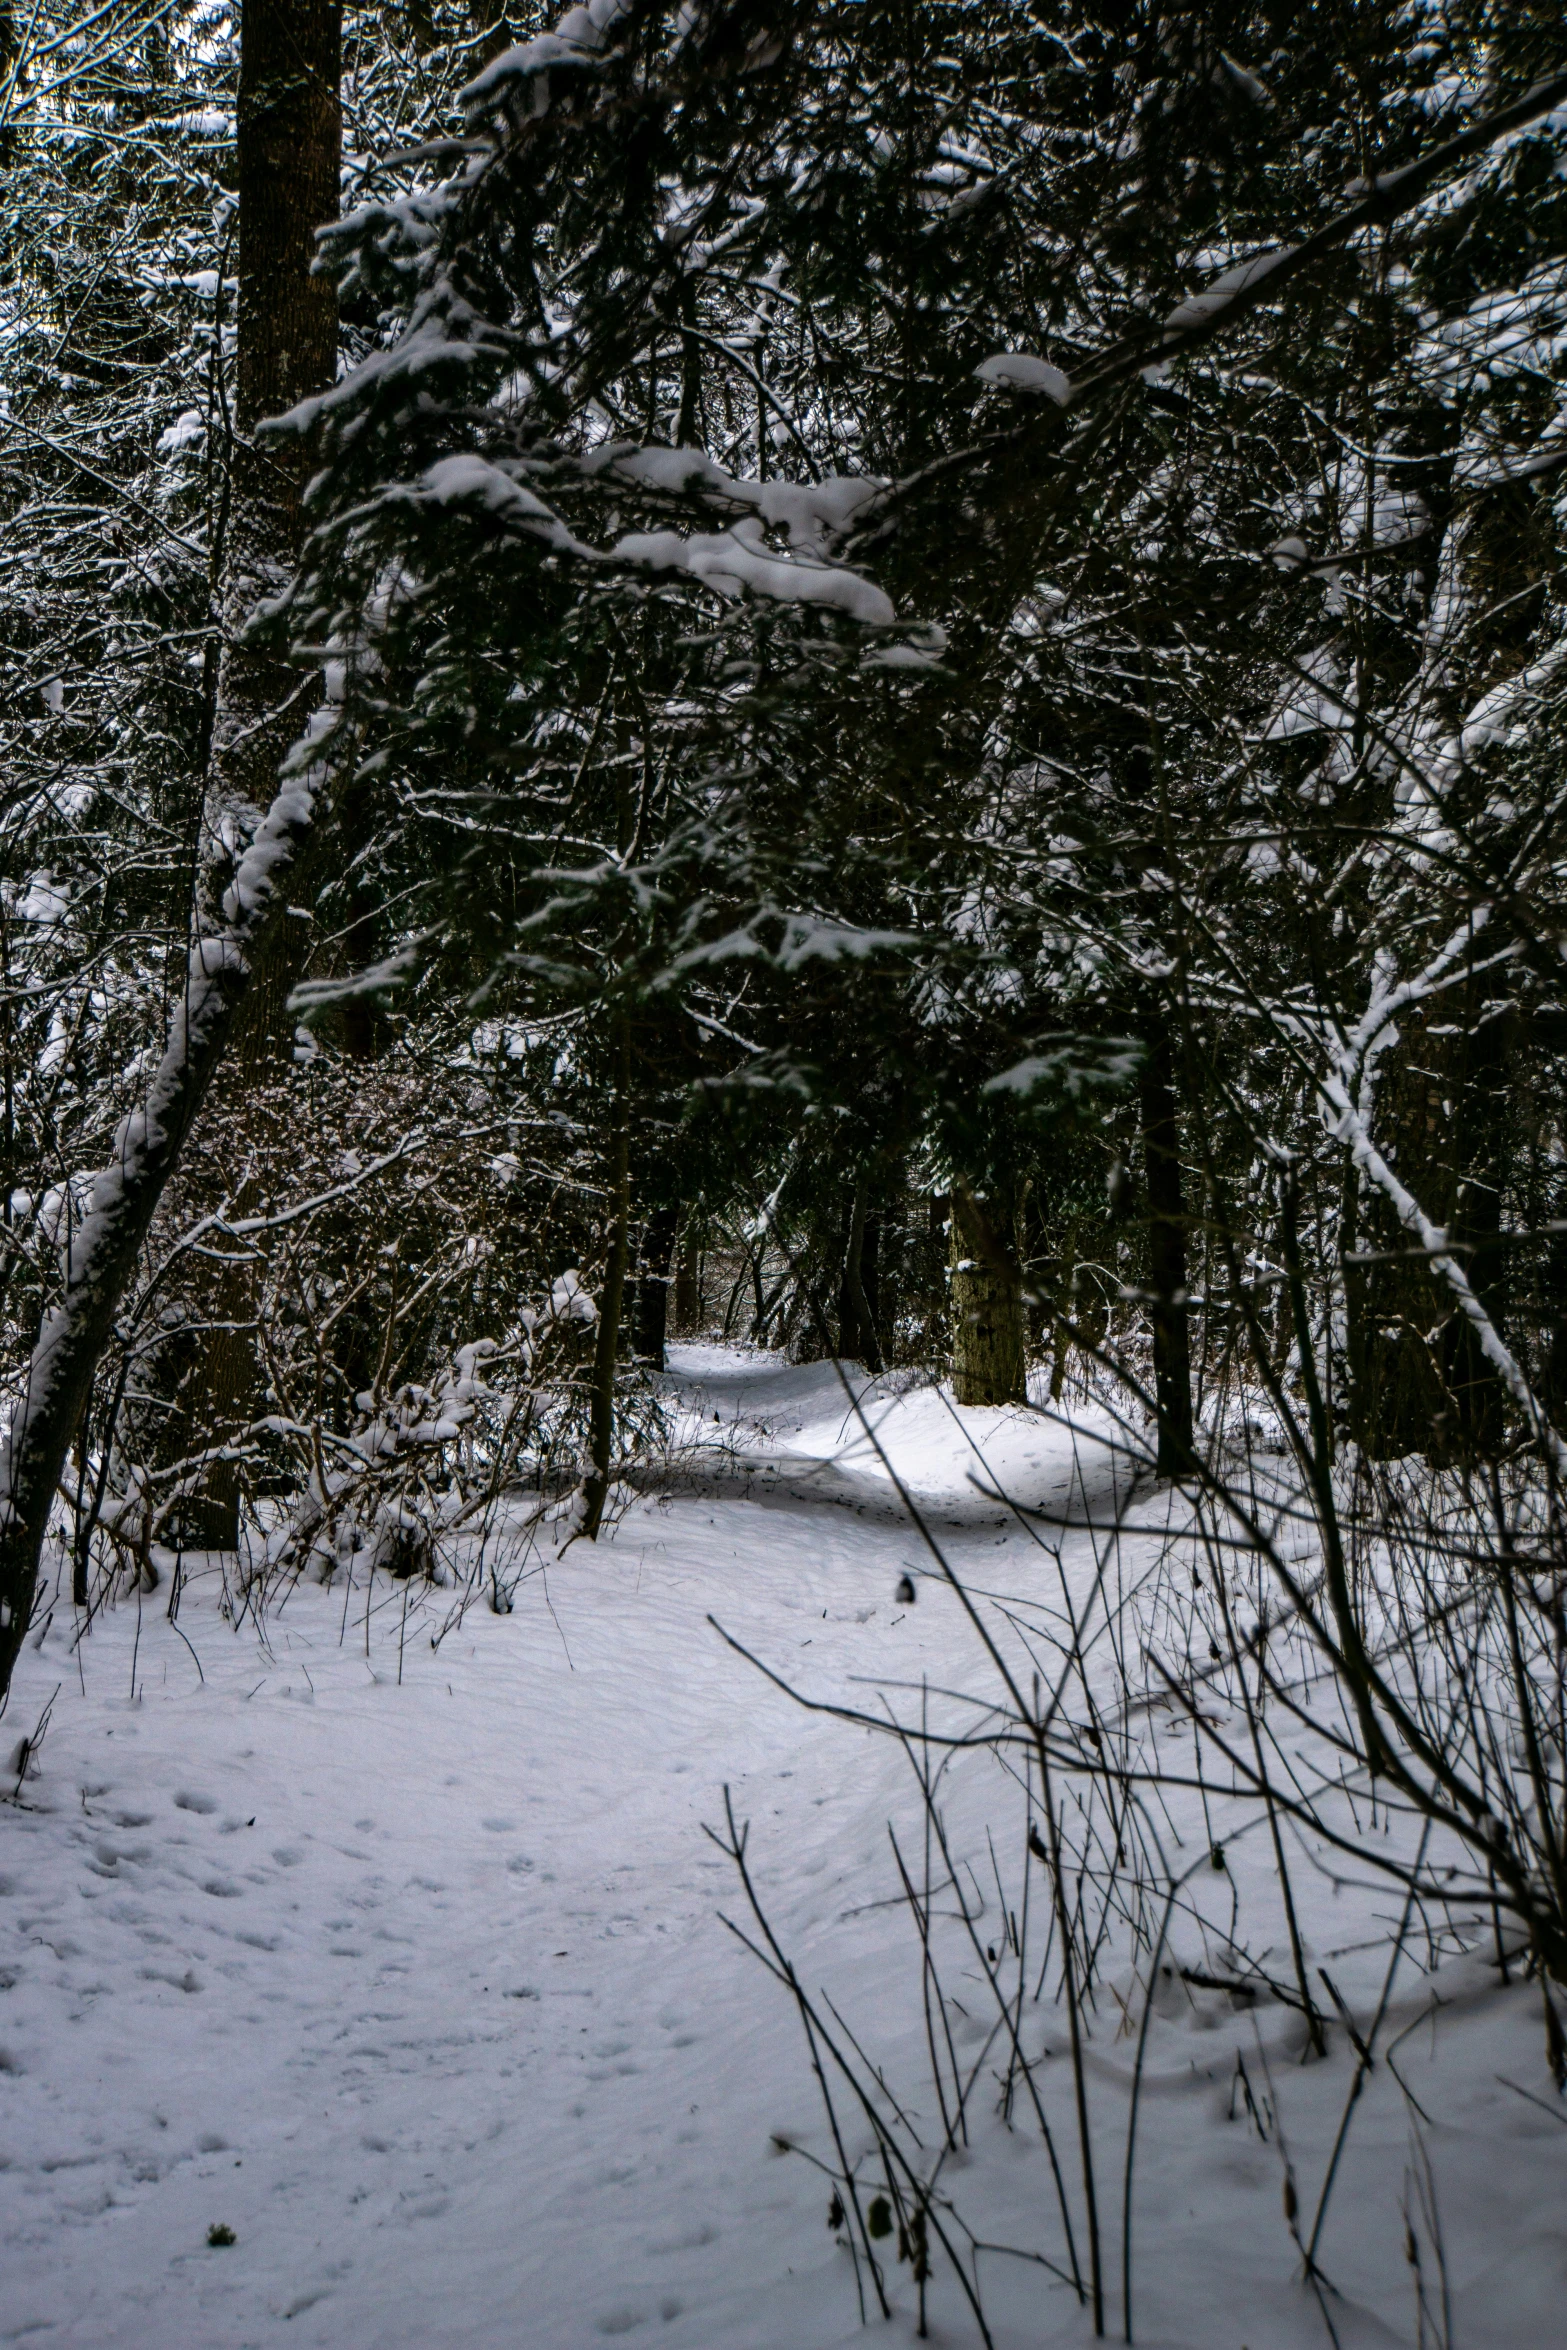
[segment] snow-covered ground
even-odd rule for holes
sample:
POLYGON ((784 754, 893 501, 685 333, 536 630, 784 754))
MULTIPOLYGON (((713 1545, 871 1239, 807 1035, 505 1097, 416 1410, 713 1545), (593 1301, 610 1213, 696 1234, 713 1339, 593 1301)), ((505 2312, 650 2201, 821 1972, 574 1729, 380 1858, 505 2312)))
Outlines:
MULTIPOLYGON (((607 1542, 575 1546, 521 1585, 510 1617, 478 1605, 433 1649, 450 1595, 358 1590, 299 1588, 258 1627, 223 1618, 216 1572, 193 1579, 171 1628, 160 1595, 118 1606, 73 1652, 66 1608, 17 1678, 4 1743, 29 1729, 58 1685, 37 1769, 0 1822, 0 2342, 192 2350, 291 2341, 343 2350, 563 2350, 623 2336, 685 2350, 825 2350, 860 2336, 851 2258, 827 2229, 826 2129, 794 2009, 719 1919, 744 1914, 731 1866, 705 1835, 731 1786, 769 1915, 809 1990, 824 1985, 920 2131, 932 2128, 917 1945, 897 1895, 886 1827, 918 1846, 918 1790, 895 1741, 797 1705, 721 1640, 708 1617, 812 1696, 918 1706, 920 1683, 983 1689, 986 1669, 954 1594, 935 1578, 831 1372, 691 1348, 678 1356, 687 1435, 722 1445, 732 1481, 633 1502, 607 1542)), ((1353 2118, 1318 2251, 1331 2291, 1308 2291, 1283 2211, 1286 2175, 1308 2228, 1356 2064, 1342 2029, 1325 2064, 1297 2063, 1289 2012, 1165 1981, 1148 2041, 1134 2184, 1136 2339, 1208 2350, 1417 2342, 1419 2320, 1404 2217, 1413 2221, 1432 2343, 1499 2350, 1559 2340, 1567 2291, 1567 2118, 1547 2076, 1537 1994, 1469 1957, 1430 1971, 1417 1933, 1353 2118)), ((1038 1415, 955 1412, 936 1392, 871 1398, 887 1449, 987 1609, 1044 1601, 1092 1574, 1093 1530, 1067 1529, 1057 1561, 984 1487, 1093 1519, 1127 1478, 1092 1427, 1081 1444, 1038 1415)), ((995 2120, 990 2089, 944 2185, 978 2234, 1062 2260, 1061 2229, 1039 2133, 995 2120)), ((1397 1897, 1367 1871, 1337 1885, 1300 1856, 1305 1938, 1363 2027, 1381 1992, 1397 1897)), ((1111 2333, 1120 2336, 1121 2197, 1132 2050, 1113 1986, 1139 2015, 1130 1968, 1110 1966, 1087 2058, 1111 2333)), ((1041 2265, 989 2254, 980 2263, 997 2347, 1091 2338, 1079 2301, 1041 2265)), ((1005 1854, 1018 1838, 1017 1792, 983 1755, 952 1778, 953 1831, 981 1867, 987 1818, 1005 1854)), ((1065 2024, 1047 2001, 1030 2020, 1036 2075, 1083 2231, 1065 2024)), ((1262 1836, 1239 1833, 1214 1884, 1266 1943, 1272 1883, 1262 1836)), ((978 2339, 939 2265, 930 2311, 936 2339, 978 2339)), ((1180 1867, 1207 1849, 1195 1798, 1167 1821, 1180 1867)), ((895 2339, 914 2331, 909 2271, 888 2262, 895 2339)), ((949 1981, 978 2038, 985 1984, 949 1981)))

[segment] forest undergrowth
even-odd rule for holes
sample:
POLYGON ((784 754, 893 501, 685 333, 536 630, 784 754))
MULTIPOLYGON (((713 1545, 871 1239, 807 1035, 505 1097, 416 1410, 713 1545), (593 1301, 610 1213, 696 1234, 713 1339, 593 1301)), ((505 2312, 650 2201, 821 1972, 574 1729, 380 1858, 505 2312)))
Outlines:
MULTIPOLYGON (((744 1903, 726 1922, 796 2004, 827 2124, 824 2147, 793 2146, 825 2176, 829 2224, 851 2252, 862 2311, 889 2315, 888 2272, 907 2263, 924 2337, 929 2280, 943 2264, 987 2344, 986 2275, 997 2260, 1039 2264, 1083 2302, 1095 2330, 1134 2341, 1137 2136, 1151 2023, 1188 2009, 1278 2020, 1232 2085, 1264 2142, 1276 2134, 1284 2222, 1332 2343, 1339 2292, 1320 2253, 1342 2154, 1366 2080, 1439 2005, 1442 1966, 1477 1956, 1497 1984, 1536 1983, 1548 2066, 1560 2090, 1567 2072, 1562 2022, 1560 1549, 1554 1480, 1525 1458, 1480 1480, 1417 1463, 1315 1462, 1287 1394, 1238 1383, 1213 1398, 1185 1481, 1155 1481, 1147 1423, 1103 1359, 1064 1404, 1032 1406, 1070 1441, 1075 1471, 1063 1503, 1047 1511, 1012 1498, 974 1440, 973 1480, 1029 1537, 1041 1593, 998 1592, 972 1581, 879 1442, 875 1407, 845 1379, 846 1402, 896 1489, 925 1553, 920 1575, 950 1587, 968 1624, 968 1666, 949 1681, 830 1697, 806 1694, 757 1655, 750 1662, 804 1704, 896 1741, 912 1774, 908 1814, 889 1829, 891 1899, 903 1906, 924 2021, 924 2072, 889 2075, 873 2022, 851 2018, 805 1979, 774 1927, 732 1799, 714 1839, 735 1868, 744 1903), (1048 2156, 1055 2214, 1040 2234, 995 2241, 988 2179, 966 2187, 970 2146, 999 2119, 1008 2133, 1037 2134, 1048 2156), (1297 2179, 1279 2123, 1272 2065, 1318 2064, 1348 2052, 1341 2116, 1319 2179, 1297 2179), (1322 1893, 1372 1883, 1388 1901, 1371 1936, 1381 1988, 1351 2002, 1322 1958, 1322 1893), (1118 2079, 1093 2078, 1094 2043, 1130 2051, 1118 2079), (1065 2051, 1073 2095, 1046 2060, 1065 2051)), ((1420 2192, 1404 2228, 1421 2342, 1450 2343, 1443 2244, 1419 2101, 1402 2083, 1420 2192)))

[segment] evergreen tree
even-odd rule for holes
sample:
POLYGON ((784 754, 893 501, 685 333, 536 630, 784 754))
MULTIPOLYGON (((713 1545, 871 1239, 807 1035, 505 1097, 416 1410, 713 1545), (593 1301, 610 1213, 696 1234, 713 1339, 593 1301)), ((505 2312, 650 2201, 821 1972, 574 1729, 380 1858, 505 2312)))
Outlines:
POLYGON ((1557 1195, 1560 573, 1554 343, 1564 225, 1551 22, 1531 10, 1366 11, 1330 40, 1316 15, 1263 8, 672 6, 596 0, 489 58, 463 94, 463 125, 353 208, 327 239, 357 364, 295 407, 270 444, 289 478, 319 456, 299 576, 270 603, 268 657, 324 666, 329 690, 189 963, 188 1003, 89 1220, 12 1426, 4 1601, 19 1639, 49 1500, 108 1329, 247 975, 282 956, 290 846, 326 808, 335 827, 312 905, 345 917, 294 1002, 335 1046, 371 1008, 458 1002, 521 1049, 597 1157, 604 1280, 582 1524, 596 1528, 615 1464, 615 1384, 638 1231, 658 1283, 678 1202, 814 1240, 794 1283, 802 1323, 880 1352, 867 1255, 877 1207, 913 1179, 949 1199, 955 1353, 971 1392, 1018 1393, 1030 1311, 1063 1341, 1108 1351, 1158 1423, 1158 1467, 1191 1466, 1199 1390, 1241 1346, 1265 1383, 1295 1379, 1368 1448, 1476 1455, 1547 1428, 1561 1382, 1550 1222, 1557 1195))

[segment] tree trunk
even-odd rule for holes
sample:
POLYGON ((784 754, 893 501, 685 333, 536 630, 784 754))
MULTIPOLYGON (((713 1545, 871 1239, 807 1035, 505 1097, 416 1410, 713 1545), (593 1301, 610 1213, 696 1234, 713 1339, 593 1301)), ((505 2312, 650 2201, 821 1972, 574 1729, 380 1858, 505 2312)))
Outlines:
POLYGON ((1021 1278, 1013 1255, 996 1232, 979 1200, 961 1183, 951 1193, 951 1301, 954 1398, 960 1405, 993 1406, 1026 1401, 1026 1332, 1021 1278))
MULTIPOLYGON (((1350 1431, 1369 1457, 1385 1459, 1421 1455, 1440 1462, 1493 1458, 1503 1433, 1503 1390, 1469 1323, 1380 1195, 1365 1199, 1363 1261, 1345 1286, 1351 1325, 1350 1431)), ((1471 1283, 1494 1322, 1500 1322, 1507 1286, 1500 1197, 1515 1119, 1506 1073, 1513 1026, 1505 1016, 1483 1019, 1482 982, 1474 980, 1463 1003, 1463 1021, 1429 1028, 1421 1006, 1400 1015, 1400 1055, 1385 1068, 1376 1108, 1382 1148, 1427 1215, 1448 1232, 1463 1255, 1471 1283)))
POLYGON ((592 1378, 589 1469, 583 1485, 584 1509, 581 1533, 589 1539, 597 1539, 606 1502, 613 1459, 616 1375, 629 1253, 630 1195, 630 1019, 623 1007, 614 1015, 615 1098, 611 1161, 610 1208, 606 1270, 600 1299, 592 1378))
POLYGON ((44 1321, 0 1456, 0 1700, 4 1697, 36 1598, 39 1559, 61 1472, 122 1299, 133 1278, 155 1212, 220 1059, 249 977, 249 960, 264 951, 277 922, 287 919, 285 890, 293 852, 310 827, 318 773, 286 779, 224 902, 225 925, 198 938, 190 956, 184 996, 172 1016, 165 1054, 148 1088, 144 1106, 121 1123, 112 1160, 95 1181, 90 1207, 70 1243, 63 1299, 44 1321))
MULTIPOLYGON (((241 641, 256 604, 285 586, 300 549, 302 491, 311 460, 305 443, 264 450, 255 440, 257 424, 332 384, 337 367, 338 309, 332 280, 312 275, 316 230, 339 213, 341 0, 247 0, 242 17, 236 160, 239 206, 236 394, 224 576, 221 583, 222 647, 204 823, 215 877, 241 851, 273 794, 278 765, 319 699, 319 673, 241 641)), ((258 959, 207 1117, 242 1129, 254 1087, 287 1075, 294 1064, 294 1023, 287 1004, 308 948, 311 926, 296 919, 276 924, 258 959)), ((184 1383, 186 1404, 165 1433, 181 1450, 194 1450, 215 1431, 249 1421, 265 1408, 254 1341, 255 1277, 248 1268, 223 1274, 199 1318, 213 1324, 202 1361, 184 1383)), ((238 1542, 239 1480, 234 1465, 216 1466, 184 1513, 187 1540, 230 1549, 238 1542)), ((294 887, 308 907, 325 872, 325 848, 315 841, 296 865, 294 887)))
POLYGON ((303 726, 312 681, 233 644, 238 617, 286 577, 307 458, 263 458, 251 439, 256 421, 333 378, 336 358, 336 300, 329 283, 308 278, 314 227, 338 211, 340 0, 251 0, 244 13, 237 163, 241 204, 239 363, 219 692, 198 926, 185 989, 143 1109, 123 1122, 112 1161, 95 1182, 92 1208, 71 1244, 63 1299, 44 1321, 0 1459, 0 1699, 4 1695, 35 1604, 39 1559, 60 1475, 121 1300, 132 1280, 160 1200, 210 1086, 254 977, 294 967, 283 886, 311 824, 313 783, 296 777, 276 787, 277 758, 303 726))
POLYGON ((876 1359, 869 1366, 878 1372, 884 1369, 890 1352, 891 1338, 887 1320, 884 1316, 881 1277, 882 1243, 885 1221, 881 1212, 867 1212, 859 1264, 859 1276, 863 1302, 876 1359))
POLYGON ((1161 1019, 1149 1024, 1139 1082, 1145 1158, 1157 1437, 1156 1474, 1167 1477, 1183 1475, 1191 1464, 1193 1436, 1185 1218, 1179 1152, 1179 1132, 1169 1032, 1161 1019))
POLYGON ((862 1172, 856 1178, 852 1192, 839 1301, 839 1353, 842 1358, 863 1362, 872 1373, 879 1374, 883 1367, 877 1339, 873 1312, 866 1294, 863 1277, 866 1249, 868 1183, 862 1172))
POLYGON ((688 1217, 680 1239, 675 1278, 675 1325, 677 1333, 687 1336, 695 1334, 701 1322, 702 1308, 699 1235, 694 1220, 688 1217))
POLYGON ((660 1372, 666 1368, 669 1287, 677 1214, 673 1205, 655 1208, 643 1228, 640 1267, 635 1296, 633 1339, 636 1360, 660 1372))
MULTIPOLYGON (((239 207, 236 396, 230 470, 230 508, 222 598, 223 639, 206 816, 208 834, 218 851, 244 840, 273 794, 278 765, 320 698, 319 672, 241 640, 258 602, 285 587, 300 549, 302 493, 312 462, 308 441, 263 447, 255 440, 258 424, 333 384, 338 366, 337 294, 331 279, 313 274, 316 231, 338 215, 341 150, 341 0, 245 0, 235 149, 239 207)), ((286 1069, 292 1065, 294 1028, 286 1003, 300 970, 302 940, 281 923, 263 951, 234 1043, 237 1063, 286 1069)), ((309 899, 309 875, 296 869, 295 890, 309 899)), ((304 865, 321 867, 325 850, 307 850, 304 865)))
MULTIPOLYGON (((319 691, 318 674, 239 641, 256 603, 285 586, 298 550, 301 495, 311 459, 304 443, 264 450, 255 443, 256 426, 336 379, 338 325, 335 289, 329 279, 312 275, 316 230, 339 211, 341 0, 247 0, 242 17, 236 160, 239 201, 237 370, 227 558, 222 586, 224 634, 213 750, 215 772, 208 829, 230 838, 270 802, 278 760, 300 730, 319 691)), ((294 959, 273 950, 278 972, 259 973, 246 1021, 281 1021, 294 959)))

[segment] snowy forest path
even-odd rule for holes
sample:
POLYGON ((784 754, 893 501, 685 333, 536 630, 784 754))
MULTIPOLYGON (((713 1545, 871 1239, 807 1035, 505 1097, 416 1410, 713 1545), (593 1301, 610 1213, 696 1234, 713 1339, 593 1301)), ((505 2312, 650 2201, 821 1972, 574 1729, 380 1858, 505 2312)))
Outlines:
MULTIPOLYGON (((291 2340, 330 2344, 585 2343, 646 2327, 671 2343, 739 2340, 758 2294, 789 2297, 789 2338, 835 2340, 852 2315, 806 2165, 766 2159, 771 2134, 816 2126, 796 2021, 717 1919, 737 1889, 701 1824, 721 1820, 723 1782, 759 1824, 759 1865, 793 1947, 807 1954, 857 1896, 845 1881, 901 1796, 907 1765, 889 1744, 798 1710, 716 1639, 710 1611, 774 1662, 836 1689, 857 1674, 951 1671, 951 1599, 928 1585, 915 1609, 896 1601, 899 1574, 922 1563, 909 1530, 834 1509, 762 1514, 743 1497, 636 1501, 607 1543, 577 1546, 522 1588, 511 1618, 478 1607, 432 1652, 440 1591, 400 1618, 383 1589, 370 1623, 336 1591, 299 1590, 268 1619, 266 1644, 218 1619, 215 1577, 194 1580, 180 1614, 205 1679, 156 1597, 101 1619, 75 1662, 58 1630, 28 1660, 10 1715, 26 1722, 62 1680, 36 1777, 0 1823, 0 2229, 8 2246, 0 2339, 108 2346, 262 2343, 286 2320, 291 2340), (805 2242, 820 2259, 797 2278, 787 2256, 805 2242), (208 2226, 233 2227, 233 2247, 209 2249, 208 2226)), ((822 1448, 823 1370, 770 1377, 730 1364, 724 1416, 763 1404, 774 1442, 822 1448)))
MULTIPOLYGON (((30 1729, 56 1691, 37 1769, 0 1820, 0 2341, 97 2350, 246 2350, 284 2338, 324 2350, 586 2350, 624 2335, 678 2350, 831 2350, 861 2339, 848 2260, 827 2229, 827 2181, 775 2142, 823 2145, 822 2117, 793 2008, 722 1924, 741 1910, 732 1870, 706 1835, 731 1787, 763 1901, 804 1983, 831 1993, 926 2118, 916 1947, 888 1853, 888 1824, 916 1852, 919 1800, 897 1741, 797 1705, 716 1635, 710 1617, 803 1693, 863 1707, 986 1682, 971 1631, 912 1528, 889 1517, 832 1369, 686 1349, 676 1359, 680 1441, 803 1464, 800 1488, 761 1507, 739 1486, 633 1498, 603 1541, 574 1544, 521 1584, 510 1616, 476 1603, 438 1642, 453 1593, 402 1585, 299 1587, 257 1626, 223 1617, 219 1573, 196 1573, 170 1626, 162 1593, 106 1611, 75 1654, 66 1608, 19 1676, 8 1721, 30 1729)), ((1170 1982, 1155 1997, 1139 2157, 1140 2278, 1152 2340, 1317 2350, 1323 2333, 1280 2216, 1279 2148, 1249 2127, 1234 2078, 1269 2068, 1304 2192, 1322 2170, 1352 2073, 1347 2040, 1324 2065, 1292 2063, 1290 2010, 1170 1982)), ((1467 2350, 1552 2338, 1567 2132, 1504 2084, 1548 2092, 1532 1988, 1498 1991, 1478 1956, 1441 1969, 1442 2031, 1424 1965, 1410 1963, 1387 2029, 1414 2028, 1399 2061, 1432 2113, 1457 2329, 1467 2350), (1513 2193, 1522 2143, 1540 2192, 1513 2193)), ((970 1589, 998 1606, 1054 1607, 1062 1589, 1054 1556, 969 1482, 975 1442, 1008 1488, 1066 1518, 1100 1517, 1116 1483, 1092 1419, 1081 1444, 1037 1413, 954 1414, 938 1391, 885 1384, 866 1399, 970 1589)), ((1342 2350, 1407 2340, 1400 2209, 1410 2130, 1400 2091, 1380 2064, 1361 2101, 1326 2244, 1342 2350)), ((1306 1936, 1362 2016, 1384 1980, 1386 1889, 1302 1867, 1306 1936)), ((1060 2251, 1039 2141, 986 2120, 959 2186, 998 2239, 1060 2251)), ((1018 1788, 982 1749, 943 1788, 963 1862, 1010 1871, 1018 1788)), ((1113 1974, 1088 2059, 1105 2177, 1119 2180, 1136 1981, 1113 1974)), ((1088 2342, 1072 2294, 1014 2261, 987 2280, 997 2345, 1088 2342)), ((1200 1879, 1227 1916, 1233 1887, 1267 1963, 1272 1878, 1265 1841, 1231 1816, 1223 1871, 1200 1879)), ((1070 2080, 1049 1995, 1029 2020, 1065 2144, 1070 2080)), ((1203 1857, 1207 1805, 1169 1781, 1165 1825, 1186 1860, 1203 1857)), ((953 2021, 965 2047, 984 2043, 982 1970, 958 1952, 953 2021)), ((1061 1538, 1066 1584, 1080 1597, 1093 1574, 1097 1538, 1079 1522, 1061 1538)), ((1146 1733, 1190 1753, 1190 1729, 1170 1713, 1146 1733)), ((1122 1546, 1130 1568, 1159 1549, 1157 1527, 1122 1546)), ((893 2336, 913 2338, 905 2269, 893 2336)), ((969 2340, 947 2286, 945 2339, 969 2340)), ((995 1891, 973 1880, 991 1933, 995 1891)))

